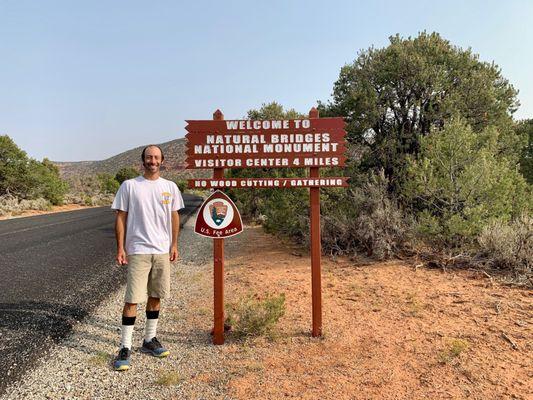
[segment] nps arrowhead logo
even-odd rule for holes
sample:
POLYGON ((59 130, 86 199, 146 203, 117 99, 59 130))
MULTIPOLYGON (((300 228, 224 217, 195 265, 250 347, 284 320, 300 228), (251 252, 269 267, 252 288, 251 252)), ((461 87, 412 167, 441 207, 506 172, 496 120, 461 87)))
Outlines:
POLYGON ((213 238, 223 238, 233 236, 243 231, 243 228, 240 213, 231 199, 221 191, 217 190, 203 203, 197 215, 195 226, 195 232, 202 236, 213 238))
POLYGON ((209 209, 211 217, 214 223, 218 226, 220 226, 223 222, 227 214, 228 206, 221 201, 216 201, 209 204, 209 209))

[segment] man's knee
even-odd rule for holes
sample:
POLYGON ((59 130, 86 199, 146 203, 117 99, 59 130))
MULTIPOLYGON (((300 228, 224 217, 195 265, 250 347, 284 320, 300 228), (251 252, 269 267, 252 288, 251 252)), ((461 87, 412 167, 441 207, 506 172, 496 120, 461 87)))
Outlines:
POLYGON ((147 303, 147 310, 150 311, 154 311, 159 309, 160 303, 160 298, 153 297, 149 297, 147 303))
POLYGON ((124 303, 123 314, 125 316, 135 316, 136 314, 137 304, 135 303, 126 303, 128 302, 124 303))

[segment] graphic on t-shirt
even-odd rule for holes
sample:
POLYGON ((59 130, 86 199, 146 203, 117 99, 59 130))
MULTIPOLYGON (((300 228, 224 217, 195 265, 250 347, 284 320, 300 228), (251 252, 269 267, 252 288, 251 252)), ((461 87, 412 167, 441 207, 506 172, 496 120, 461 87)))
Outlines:
POLYGON ((217 226, 220 226, 226 216, 228 208, 222 201, 218 201, 209 205, 209 208, 212 220, 214 221, 217 226))
POLYGON ((162 200, 162 204, 170 204, 171 198, 172 197, 171 193, 167 192, 164 192, 161 194, 163 199, 162 200))

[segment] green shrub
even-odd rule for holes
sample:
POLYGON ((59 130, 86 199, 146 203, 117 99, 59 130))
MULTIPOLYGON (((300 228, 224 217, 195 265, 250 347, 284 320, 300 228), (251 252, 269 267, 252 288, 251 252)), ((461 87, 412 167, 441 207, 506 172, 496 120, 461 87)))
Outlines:
POLYGON ((82 200, 81 204, 87 206, 91 206, 96 205, 93 203, 93 199, 92 197, 88 195, 84 195, 82 199, 82 200))
POLYGON ((183 193, 187 190, 188 186, 188 181, 184 179, 177 179, 173 182, 175 182, 179 189, 181 193, 183 193))
POLYGON ((42 197, 48 200, 54 205, 58 205, 63 203, 65 195, 68 190, 68 184, 59 177, 59 168, 46 158, 41 162, 30 160, 29 164, 30 168, 30 178, 32 182, 32 188, 30 191, 30 198, 42 197))
POLYGON ((78 176, 69 177, 69 191, 64 199, 68 203, 78 204, 88 206, 110 206, 116 192, 115 187, 118 191, 118 182, 109 174, 102 174, 98 175, 78 176))
POLYGON ((4 135, 0 137, 0 195, 12 195, 21 198, 27 198, 32 183, 28 181, 29 172, 29 159, 26 153, 17 146, 9 136, 4 135))
POLYGON ((277 296, 268 294, 264 299, 260 299, 255 295, 247 295, 236 303, 230 304, 227 308, 227 321, 232 327, 237 337, 252 337, 272 334, 275 326, 279 320, 285 313, 285 295, 281 294, 277 296))
POLYGON ((383 168, 390 181, 390 188, 396 195, 401 191, 406 155, 417 156, 420 146, 420 142, 432 129, 445 127, 453 115, 462 115, 477 133, 489 126, 497 126, 503 129, 498 141, 499 152, 515 158, 518 154, 519 141, 513 129, 511 115, 518 107, 517 92, 502 74, 500 68, 494 63, 483 62, 471 49, 461 49, 436 33, 421 32, 415 37, 402 38, 399 34, 389 37, 390 43, 382 48, 371 47, 359 52, 355 60, 341 68, 338 80, 334 83, 332 101, 319 107, 322 116, 344 116, 347 123, 348 140, 369 146, 371 150, 364 157, 364 167, 376 170, 383 168))
POLYGON ((12 195, 20 199, 32 199, 43 198, 56 205, 62 203, 64 196, 68 189, 68 185, 59 177, 59 168, 46 158, 41 162, 28 157, 26 153, 19 148, 9 136, 0 136, 0 195, 12 195))
POLYGON ((523 149, 521 154, 520 161, 520 170, 525 178, 529 184, 533 184, 533 118, 518 122, 515 129, 518 135, 521 136, 526 144, 523 149))
POLYGON ((102 173, 97 175, 97 178, 100 184, 100 190, 102 193, 111 194, 115 194, 119 188, 120 185, 118 181, 110 174, 106 173, 102 173))
POLYGON ((482 133, 475 133, 462 119, 454 119, 442 130, 433 132, 421 140, 420 158, 410 157, 405 183, 402 189, 404 198, 417 217, 419 233, 426 239, 438 246, 454 247, 473 242, 475 238, 490 221, 497 220, 508 221, 526 211, 531 209, 531 192, 523 177, 509 159, 500 155, 498 144, 499 132, 493 128, 486 128, 482 133))
POLYGON ((305 189, 287 189, 283 190, 279 189, 274 189, 266 196, 261 199, 261 217, 265 231, 269 233, 275 233, 279 235, 290 237, 300 242, 304 242, 308 241, 309 231, 309 191, 305 189))
POLYGON ((138 170, 138 169, 131 167, 121 167, 115 175, 115 180, 120 184, 121 184, 126 180, 136 178, 140 174, 138 170))

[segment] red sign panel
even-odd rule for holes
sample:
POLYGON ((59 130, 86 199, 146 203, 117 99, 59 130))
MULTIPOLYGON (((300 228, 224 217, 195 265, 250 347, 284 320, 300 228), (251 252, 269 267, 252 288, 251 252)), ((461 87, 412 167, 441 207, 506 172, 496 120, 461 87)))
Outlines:
POLYGON ((266 131, 274 131, 282 133, 307 133, 321 130, 344 129, 345 125, 343 118, 337 117, 333 118, 314 118, 286 120, 186 120, 188 124, 185 129, 190 132, 203 132, 219 134, 233 133, 234 132, 240 133, 266 131))
POLYGON ((195 226, 195 232, 202 236, 212 238, 224 238, 233 236, 242 232, 243 228, 240 213, 231 199, 226 195, 220 191, 216 191, 202 204, 197 215, 195 226))
POLYGON ((283 157, 253 158, 242 156, 235 158, 221 158, 201 159, 187 158, 188 168, 204 169, 209 168, 287 168, 310 167, 344 167, 347 158, 344 156, 323 156, 317 157, 313 156, 309 157, 294 155, 283 157))
POLYGON ((210 179, 193 179, 189 180, 189 188, 204 189, 212 189, 217 188, 221 189, 264 188, 287 188, 310 187, 348 187, 347 177, 323 177, 317 178, 299 177, 293 178, 232 178, 210 179))
POLYGON ((298 120, 234 120, 188 121, 187 130, 187 168, 260 168, 339 167, 344 166, 346 159, 344 155, 346 150, 344 124, 343 118, 310 118, 298 120))

